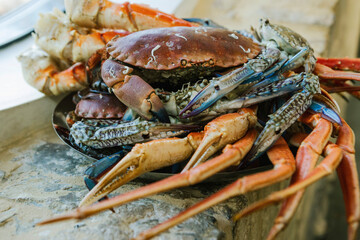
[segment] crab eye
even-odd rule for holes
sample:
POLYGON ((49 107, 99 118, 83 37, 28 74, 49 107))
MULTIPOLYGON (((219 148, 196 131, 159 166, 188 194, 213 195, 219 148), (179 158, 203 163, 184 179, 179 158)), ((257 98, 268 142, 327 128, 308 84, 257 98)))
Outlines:
POLYGON ((210 59, 209 62, 210 65, 214 65, 214 60, 212 59, 210 59))
POLYGON ((183 59, 182 59, 180 63, 181 63, 182 66, 186 66, 187 64, 187 60, 183 59))
POLYGON ((219 91, 220 89, 219 85, 215 85, 214 87, 216 91, 219 91))

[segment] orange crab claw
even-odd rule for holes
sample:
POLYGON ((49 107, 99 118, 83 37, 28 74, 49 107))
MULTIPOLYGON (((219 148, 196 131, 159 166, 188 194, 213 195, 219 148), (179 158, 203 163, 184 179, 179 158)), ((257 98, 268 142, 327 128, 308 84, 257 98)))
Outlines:
POLYGON ((205 134, 203 139, 196 151, 191 158, 187 164, 184 168, 182 172, 185 172, 190 169, 200 164, 205 161, 211 156, 219 150, 226 146, 226 144, 230 144, 243 137, 246 132, 248 128, 254 126, 256 122, 256 118, 253 110, 248 108, 243 108, 245 109, 240 109, 238 113, 232 113, 221 116, 215 119, 206 125, 204 130, 205 134), (245 127, 237 127, 239 126, 247 126, 245 127))
POLYGON ((84 198, 79 205, 82 206, 86 206, 100 199, 108 194, 112 191, 135 178, 144 173, 151 171, 183 161, 190 157, 193 153, 203 137, 203 133, 190 133, 186 138, 168 138, 150 141, 150 142, 140 144, 136 144, 130 153, 129 153, 114 166, 84 198))

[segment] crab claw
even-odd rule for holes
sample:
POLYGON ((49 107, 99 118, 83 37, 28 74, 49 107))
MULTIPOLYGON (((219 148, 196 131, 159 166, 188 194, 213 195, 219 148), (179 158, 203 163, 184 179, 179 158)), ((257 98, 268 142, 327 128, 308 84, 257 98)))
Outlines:
POLYGON ((213 79, 208 86, 201 90, 180 113, 181 118, 186 118, 194 116, 200 113, 211 106, 218 100, 236 88, 241 84, 244 83, 248 84, 253 83, 270 75, 274 73, 278 69, 279 69, 284 62, 281 59, 281 65, 273 64, 278 61, 280 57, 280 52, 278 49, 270 48, 261 53, 262 58, 253 59, 249 60, 245 65, 230 72, 220 77, 213 79), (188 111, 193 107, 192 111, 188 111), (265 62, 264 59, 268 59, 265 62))
POLYGON ((156 140, 141 144, 137 144, 133 147, 132 151, 125 156, 121 161, 114 166, 84 198, 79 205, 82 206, 86 206, 102 198, 114 190, 133 179, 144 173, 180 162, 190 157, 197 147, 203 137, 203 133, 191 133, 186 137, 181 139, 177 138, 168 138, 156 140))
POLYGON ((238 113, 230 113, 219 117, 210 122, 205 126, 204 131, 205 132, 204 137, 196 151, 191 158, 188 163, 184 168, 182 172, 184 172, 192 168, 197 166, 201 163, 205 161, 220 149, 224 148, 227 144, 231 144, 237 140, 243 137, 249 128, 253 127, 256 123, 257 119, 253 110, 245 108, 244 109, 240 109, 238 113))
POLYGON ((102 78, 108 87, 110 87, 114 93, 122 103, 136 111, 141 116, 148 120, 155 118, 162 122, 170 122, 168 115, 164 107, 162 102, 159 97, 155 94, 155 90, 146 82, 140 77, 136 75, 130 75, 133 70, 132 68, 121 64, 113 60, 106 60, 102 66, 102 78))
POLYGON ((86 186, 90 191, 97 183, 99 178, 103 175, 113 166, 118 162, 131 150, 131 146, 124 146, 122 150, 116 153, 109 156, 103 158, 92 164, 86 169, 84 173, 85 174, 84 181, 86 186))
POLYGON ((255 74, 255 71, 250 68, 246 66, 244 67, 235 69, 227 74, 222 76, 219 78, 210 82, 210 84, 208 85, 197 94, 180 113, 180 117, 185 118, 191 117, 197 115, 208 108, 225 95, 236 88, 240 84, 255 74), (189 113, 188 111, 193 108, 189 113))

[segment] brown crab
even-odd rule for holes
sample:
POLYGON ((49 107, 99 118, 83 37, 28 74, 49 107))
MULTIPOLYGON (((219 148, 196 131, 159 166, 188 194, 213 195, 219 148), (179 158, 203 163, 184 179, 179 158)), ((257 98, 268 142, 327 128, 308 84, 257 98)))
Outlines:
POLYGON ((199 27, 193 28, 181 27, 153 29, 134 33, 125 37, 112 39, 107 45, 106 52, 110 58, 103 62, 101 72, 102 78, 106 84, 123 103, 134 110, 146 119, 157 118, 161 121, 169 122, 167 114, 163 109, 163 105, 150 84, 173 90, 190 81, 196 81, 202 77, 208 76, 216 70, 238 66, 257 56, 260 51, 260 46, 250 39, 236 32, 223 29, 219 29, 199 27))

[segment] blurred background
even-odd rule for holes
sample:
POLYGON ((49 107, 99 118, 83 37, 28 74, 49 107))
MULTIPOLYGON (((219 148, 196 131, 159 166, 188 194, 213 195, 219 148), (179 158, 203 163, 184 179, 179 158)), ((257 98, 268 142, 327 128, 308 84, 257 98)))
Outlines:
MULTIPOLYGON (((219 24, 231 29, 247 29, 251 26, 257 27, 260 18, 267 17, 274 23, 283 24, 297 31, 307 39, 315 50, 317 56, 330 57, 359 57, 360 7, 360 0, 280 0, 276 1, 264 0, 197 0, 183 0, 171 5, 172 12, 179 17, 191 17, 210 18, 219 24)), ((346 219, 340 187, 335 173, 310 189, 314 203, 307 219, 312 219, 311 226, 307 226, 302 238, 307 240, 306 236, 313 236, 313 239, 340 239, 346 236, 346 219)), ((32 99, 42 97, 42 95, 29 87, 23 82, 18 64, 14 58, 6 59, 11 47, 13 55, 22 52, 25 46, 30 46, 32 39, 27 35, 19 42, 5 44, 0 49, 0 81, 4 86, 4 92, 0 97, 0 110, 14 106, 32 99), (15 79, 12 83, 8 85, 8 79, 15 79), (14 44, 21 47, 14 48, 14 44)), ((27 9, 39 2, 44 2, 49 12, 55 5, 61 8, 62 1, 43 1, 15 0, 0 0, 0 27, 6 27, 10 16, 23 6, 27 9)), ((346 100, 338 98, 345 117, 358 136, 360 136, 360 110, 360 101, 347 96, 346 100)), ((166 1, 142 1, 154 7, 160 7, 170 3, 166 1)), ((360 141, 357 141, 356 146, 357 152, 360 153, 360 141)), ((360 160, 360 156, 358 153, 356 158, 360 160)), ((46 9, 39 9, 40 13, 46 9)), ((33 19, 38 18, 35 14, 33 19)), ((6 31, 1 33, 7 35, 6 31)))

